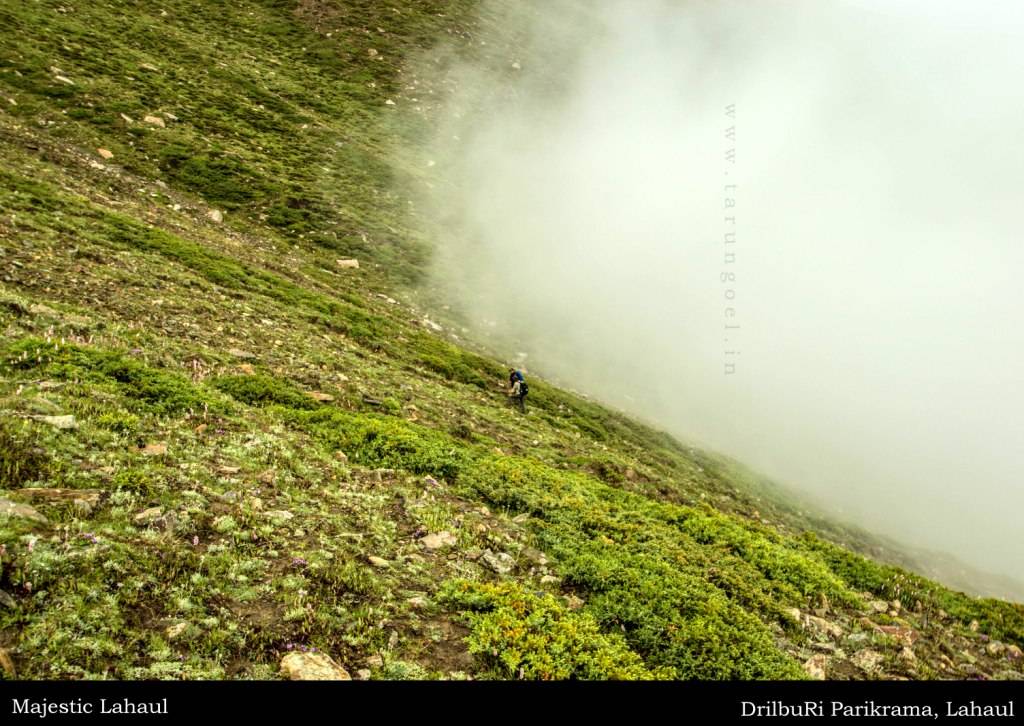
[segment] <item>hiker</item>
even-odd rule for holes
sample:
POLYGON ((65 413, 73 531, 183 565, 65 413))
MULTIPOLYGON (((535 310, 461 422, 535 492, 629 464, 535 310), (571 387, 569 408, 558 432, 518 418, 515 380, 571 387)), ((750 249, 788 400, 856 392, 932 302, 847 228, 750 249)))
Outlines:
POLYGON ((528 387, 521 372, 513 368, 509 368, 509 397, 510 405, 515 405, 517 402, 521 411, 525 414, 525 399, 528 393, 528 387))

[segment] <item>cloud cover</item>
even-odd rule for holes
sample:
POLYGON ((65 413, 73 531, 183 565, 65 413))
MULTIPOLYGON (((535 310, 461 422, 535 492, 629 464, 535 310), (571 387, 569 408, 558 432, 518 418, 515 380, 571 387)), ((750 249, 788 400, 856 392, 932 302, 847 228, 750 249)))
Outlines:
MULTIPOLYGON (((1024 196, 1024 96, 1018 89, 1024 66, 1024 14, 1013 3, 859 2, 699 2, 546 0, 488 6, 498 28, 478 60, 446 66, 444 114, 425 153, 438 161, 421 207, 441 245, 432 277, 477 331, 509 354, 528 352, 526 365, 657 423, 674 433, 732 456, 814 498, 848 520, 918 545, 946 551, 986 570, 1024 577, 1022 458, 1024 454, 1024 342, 1020 203, 1024 196)), ((420 74, 437 73, 438 64, 425 60, 420 74)))

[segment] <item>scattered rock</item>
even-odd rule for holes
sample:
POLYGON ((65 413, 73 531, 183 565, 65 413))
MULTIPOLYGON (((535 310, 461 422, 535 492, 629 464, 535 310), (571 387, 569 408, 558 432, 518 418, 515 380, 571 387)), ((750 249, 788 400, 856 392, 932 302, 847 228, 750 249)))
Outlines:
POLYGON ((833 639, 841 638, 844 632, 841 626, 816 616, 808 615, 806 618, 806 628, 816 635, 833 639))
POLYGON ((105 148, 97 148, 97 152, 102 158, 106 159, 110 159, 114 156, 112 152, 105 148))
POLYGON ((104 492, 98 489, 37 488, 21 488, 17 493, 34 501, 43 501, 49 503, 56 503, 71 502, 81 509, 91 512, 100 502, 104 492))
POLYGON ((372 674, 371 670, 367 669, 359 669, 356 673, 358 680, 365 681, 370 680, 372 674))
POLYGON ((390 567, 390 563, 386 560, 380 557, 371 555, 367 558, 369 563, 374 566, 380 568, 384 569, 390 567))
POLYGON ((396 105, 395 101, 394 101, 391 99, 386 99, 385 104, 391 106, 392 106, 396 105))
POLYGON ((439 482, 433 477, 428 475, 423 478, 423 483, 427 486, 436 488, 440 486, 439 482))
POLYGON ((153 65, 148 63, 144 63, 140 65, 140 69, 141 69, 153 72, 157 72, 159 69, 153 65))
POLYGON ((31 418, 51 426, 59 430, 70 430, 78 428, 78 424, 73 415, 45 416, 47 415, 33 415, 31 418))
POLYGON ((317 391, 312 391, 307 393, 311 398, 320 402, 332 402, 335 400, 333 395, 317 391))
POLYGON ((441 325, 433 321, 428 318, 424 318, 423 321, 424 326, 436 332, 441 332, 444 330, 441 325))
POLYGON ((149 525, 155 523, 159 518, 163 516, 163 507, 151 507, 137 514, 134 518, 135 523, 141 525, 149 525))
POLYGON ((904 646, 911 646, 918 639, 918 633, 910 628, 895 626, 877 626, 877 630, 896 639, 904 646))
POLYGON ((12 680, 16 679, 17 675, 14 664, 7 650, 1 647, 0 648, 0 668, 2 668, 7 678, 12 680))
POLYGON ((337 259, 336 263, 340 268, 345 269, 359 269, 359 263, 357 259, 347 258, 349 259, 337 259))
POLYGON ((335 459, 343 463, 348 463, 349 459, 347 455, 344 451, 339 450, 334 452, 335 459))
POLYGON ((877 669, 884 660, 884 656, 879 652, 869 649, 866 649, 856 652, 851 659, 852 663, 866 672, 871 672, 877 669))
POLYGON ((285 510, 269 510, 263 514, 275 524, 280 525, 294 518, 295 515, 289 511, 285 510))
POLYGON ((280 664, 282 675, 291 680, 340 680, 345 681, 352 680, 348 672, 325 654, 316 652, 291 652, 284 656, 280 664))
POLYGON ((254 365, 245 363, 247 364, 239 364, 238 369, 243 375, 255 375, 254 365))
POLYGON ((421 540, 425 548, 429 550, 436 550, 445 547, 455 546, 457 542, 455 535, 447 531, 443 531, 436 533, 427 535, 421 540))
POLYGON ((257 356, 249 352, 236 348, 231 348, 226 352, 234 357, 239 358, 245 360, 249 359, 253 359, 257 356))
POLYGON ((799 623, 801 620, 801 613, 799 609, 794 607, 786 609, 785 612, 791 618, 799 623))
POLYGON ((167 454, 168 447, 166 443, 162 442, 154 442, 146 445, 141 451, 142 454, 146 456, 159 456, 167 454))
POLYGON ((365 665, 371 668, 378 668, 383 667, 384 663, 382 655, 377 655, 369 656, 364 660, 365 665))
POLYGON ((582 599, 575 595, 570 594, 565 597, 566 602, 567 606, 570 610, 577 610, 583 607, 585 603, 582 599))
POLYGON ((828 656, 820 653, 809 658, 803 665, 804 670, 813 680, 826 680, 826 669, 829 662, 828 656))
POLYGON ((6 608, 10 609, 14 609, 17 607, 17 603, 15 599, 8 593, 6 591, 0 590, 0 605, 6 608))
POLYGON ((884 613, 888 611, 889 607, 888 603, 884 601, 878 600, 873 600, 868 603, 870 609, 878 613, 884 613))
POLYGON ((47 523, 47 518, 29 505, 16 503, 7 499, 0 498, 0 516, 17 517, 27 519, 41 523, 47 523))
POLYGON ((407 599, 407 603, 414 608, 419 609, 423 608, 427 606, 427 601, 425 597, 421 596, 415 596, 407 599))
POLYGON ((55 80, 64 83, 68 85, 75 85, 75 82, 71 79, 65 76, 61 75, 55 75, 55 80))
POLYGON ((241 468, 236 466, 222 466, 217 470, 222 474, 227 475, 231 475, 238 474, 241 470, 241 468))
POLYGON ((908 646, 904 646, 901 650, 899 656, 901 660, 908 664, 915 663, 917 659, 915 654, 912 648, 908 646))
POLYGON ((900 613, 902 609, 902 603, 898 600, 894 600, 889 603, 890 611, 895 611, 896 613, 900 613))
POLYGON ((550 575, 545 575, 540 578, 541 584, 556 584, 556 585, 560 583, 560 578, 556 576, 550 575))
POLYGON ((123 113, 120 113, 121 118, 128 124, 134 124, 135 122, 132 118, 127 115, 123 113))
POLYGON ((971 632, 978 632, 980 625, 979 621, 975 620, 972 620, 968 627, 971 632))
POLYGON ((221 223, 223 220, 223 213, 218 209, 212 209, 207 212, 206 216, 212 221, 216 223, 221 223))
POLYGON ((495 553, 490 550, 486 550, 482 555, 481 558, 488 567, 495 572, 502 575, 507 574, 512 571, 515 565, 515 560, 505 552, 495 553))
POLYGON ((1002 643, 998 641, 991 641, 986 647, 986 651, 990 656, 997 657, 1006 651, 1006 646, 1002 643))
POLYGON ((1006 653, 1007 657, 1013 660, 1020 660, 1022 657, 1022 652, 1021 648, 1015 645, 1011 644, 1006 647, 1006 653))
POLYGON ((146 115, 143 120, 145 123, 162 128, 165 128, 165 123, 164 119, 158 116, 150 115, 146 115))
POLYGON ((168 627, 165 631, 165 635, 168 640, 173 640, 179 637, 188 629, 188 622, 180 622, 168 627))

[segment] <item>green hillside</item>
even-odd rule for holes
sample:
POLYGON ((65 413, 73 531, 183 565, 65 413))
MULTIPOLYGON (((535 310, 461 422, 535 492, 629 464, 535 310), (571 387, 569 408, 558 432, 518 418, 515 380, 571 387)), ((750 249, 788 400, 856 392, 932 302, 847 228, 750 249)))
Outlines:
POLYGON ((505 405, 503 362, 457 340, 414 301, 431 250, 403 191, 416 181, 403 153, 425 130, 436 90, 402 77, 403 60, 443 40, 471 55, 481 23, 472 0, 268 0, 227 4, 180 0, 159 3, 0 1, 0 386, 0 664, 4 678, 304 678, 315 665, 360 678, 1024 678, 1024 606, 962 595, 896 567, 874 563, 835 543, 853 537, 840 526, 806 515, 784 493, 738 466, 531 376, 530 410, 525 417, 505 405))

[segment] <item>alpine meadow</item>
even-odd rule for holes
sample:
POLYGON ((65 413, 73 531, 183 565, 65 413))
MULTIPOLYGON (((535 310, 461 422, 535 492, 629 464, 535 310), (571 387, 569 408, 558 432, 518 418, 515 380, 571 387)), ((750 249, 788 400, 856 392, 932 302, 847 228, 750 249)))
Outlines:
MULTIPOLYGON (((721 308, 677 273, 690 257, 664 257, 641 240, 680 239, 665 232, 676 198, 701 198, 718 214, 729 88, 740 76, 714 74, 679 97, 712 110, 698 119, 673 115, 676 91, 640 71, 662 65, 658 47, 717 47, 731 13, 682 30, 651 40, 641 32, 675 4, 606 4, 464 0, 165 0, 0 0, 0 604, 0 673, 11 680, 355 680, 1024 679, 1024 612, 1019 549, 997 562, 963 542, 1019 548, 1019 528, 1004 527, 1013 503, 993 500, 992 526, 944 532, 957 507, 935 494, 935 533, 917 519, 901 540, 899 524, 925 490, 909 487, 876 517, 856 516, 856 461, 870 442, 854 402, 819 421, 808 403, 840 377, 832 368, 804 392, 791 379, 735 384, 721 374, 721 308), (685 167, 688 150, 714 158, 706 180, 685 176, 664 198, 636 186, 653 163, 685 167), (842 431, 850 447, 782 437, 789 426, 842 431), (762 408, 715 407, 721 387, 763 399, 762 408), (521 410, 508 396, 510 368, 525 373, 521 410), (701 355, 714 362, 714 383, 701 383, 701 355), (638 239, 612 253, 592 240, 638 239), (689 344, 710 325, 714 346, 689 344), (618 141, 638 126, 643 136, 632 146, 618 141), (665 308, 663 290, 684 290, 665 308)), ((952 437, 929 439, 936 461, 956 455, 966 492, 1019 467, 1021 449, 952 437)), ((735 278, 744 349, 736 380, 773 360, 742 273, 735 278)), ((940 487, 920 448, 885 455, 887 484, 914 476, 940 487)), ((736 103, 737 165, 752 171, 754 107, 736 103)), ((693 262, 713 296, 721 296, 718 263, 693 262)), ((705 246, 719 260, 723 228, 700 226, 705 246)), ((749 215, 737 259, 758 243, 749 215)), ((890 418, 882 411, 874 434, 891 440, 890 418)))

